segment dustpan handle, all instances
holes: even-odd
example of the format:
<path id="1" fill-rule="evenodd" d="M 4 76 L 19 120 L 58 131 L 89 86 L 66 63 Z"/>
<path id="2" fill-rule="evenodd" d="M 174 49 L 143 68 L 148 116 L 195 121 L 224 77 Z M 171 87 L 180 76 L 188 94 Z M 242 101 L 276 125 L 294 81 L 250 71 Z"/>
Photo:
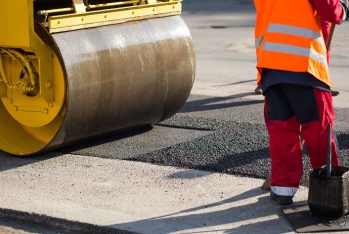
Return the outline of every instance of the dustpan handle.
<path id="1" fill-rule="evenodd" d="M 327 154 L 327 177 L 330 177 L 331 176 L 332 164 L 332 151 L 331 147 L 332 131 L 332 125 L 333 124 L 329 123 L 328 128 L 328 137 Z"/>

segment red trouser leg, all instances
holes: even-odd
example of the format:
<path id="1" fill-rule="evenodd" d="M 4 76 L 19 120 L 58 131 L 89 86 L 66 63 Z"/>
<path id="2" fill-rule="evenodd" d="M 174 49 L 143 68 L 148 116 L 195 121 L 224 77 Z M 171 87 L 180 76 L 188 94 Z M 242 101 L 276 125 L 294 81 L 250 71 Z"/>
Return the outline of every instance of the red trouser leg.
<path id="1" fill-rule="evenodd" d="M 272 164 L 271 188 L 274 193 L 285 196 L 293 196 L 298 188 L 303 170 L 302 155 L 299 135 L 301 130 L 306 143 L 310 158 L 312 167 L 317 168 L 326 164 L 327 154 L 327 128 L 330 123 L 334 124 L 334 113 L 331 93 L 308 86 L 293 84 L 277 84 L 269 87 L 265 93 L 265 121 L 270 137 L 270 153 Z M 333 165 L 339 165 L 338 154 L 338 148 L 335 134 L 332 134 L 332 161 Z M 302 130 L 299 129 L 302 125 Z"/>
<path id="2" fill-rule="evenodd" d="M 339 165 L 338 154 L 338 149 L 336 137 L 334 130 L 334 110 L 332 104 L 332 96 L 330 92 L 325 92 L 318 89 L 314 89 L 315 96 L 318 108 L 320 120 L 307 123 L 301 124 L 302 128 L 302 132 L 309 155 L 312 168 L 318 168 L 326 164 L 327 158 L 327 147 L 328 139 L 327 128 L 330 122 L 332 124 L 332 137 L 331 141 L 332 153 L 332 165 Z"/>
<path id="3" fill-rule="evenodd" d="M 302 155 L 300 139 L 300 125 L 297 120 L 295 116 L 285 121 L 271 120 L 265 119 L 266 124 L 270 137 L 269 141 L 270 147 L 270 155 L 272 163 L 272 169 L 271 186 L 280 186 L 285 187 L 298 188 L 301 177 L 303 172 Z M 267 115 L 266 104 L 264 109 L 265 113 L 265 118 Z"/>

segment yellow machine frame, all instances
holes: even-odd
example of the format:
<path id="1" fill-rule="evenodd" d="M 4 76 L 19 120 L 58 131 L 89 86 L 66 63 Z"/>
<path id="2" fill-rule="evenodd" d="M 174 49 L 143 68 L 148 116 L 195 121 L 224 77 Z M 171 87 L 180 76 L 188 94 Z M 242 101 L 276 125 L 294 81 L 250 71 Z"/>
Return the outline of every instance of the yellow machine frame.
<path id="1" fill-rule="evenodd" d="M 75 13 L 49 17 L 48 22 L 48 26 L 51 33 L 62 31 L 66 31 L 83 28 L 119 23 L 134 20 L 140 20 L 148 18 L 176 15 L 180 14 L 182 10 L 182 5 L 180 0 L 167 0 L 163 1 L 149 0 L 135 0 L 111 3 L 92 5 L 85 6 L 82 0 L 73 0 L 73 7 L 69 8 L 57 9 L 44 11 L 40 11 L 39 14 L 47 16 L 53 13 L 62 13 L 71 11 L 75 11 Z M 99 9 L 101 10 L 87 12 L 87 9 Z M 123 5 L 128 5 L 133 3 L 133 6 L 126 7 Z M 110 7 L 115 7 L 115 8 L 103 10 L 103 8 L 108 8 Z"/>
<path id="2" fill-rule="evenodd" d="M 54 68 L 59 61 L 58 55 L 36 34 L 34 27 L 34 0 L 18 0 L 14 1 L 0 0 L 1 6 L 7 9 L 0 14 L 0 96 L 7 110 L 17 121 L 26 126 L 35 127 L 43 126 L 51 122 L 64 106 L 65 86 L 63 69 Z M 53 33 L 125 22 L 180 14 L 182 9 L 181 0 L 165 0 L 161 1 L 151 0 L 133 0 L 93 5 L 86 5 L 83 0 L 72 0 L 72 7 L 66 8 L 43 10 L 35 13 L 46 17 L 42 24 L 49 33 Z M 39 92 L 41 98 L 28 98 L 28 93 Z M 22 71 L 23 75 L 18 75 Z"/>

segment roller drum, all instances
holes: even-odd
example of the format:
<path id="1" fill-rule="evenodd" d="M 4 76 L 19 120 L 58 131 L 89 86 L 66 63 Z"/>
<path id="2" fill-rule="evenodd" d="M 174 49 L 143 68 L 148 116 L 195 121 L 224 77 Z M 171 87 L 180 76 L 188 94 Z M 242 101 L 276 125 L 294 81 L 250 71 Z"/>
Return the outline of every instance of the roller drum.
<path id="1" fill-rule="evenodd" d="M 195 71 L 195 56 L 191 37 L 188 29 L 180 16 L 172 16 L 98 27 L 52 34 L 53 41 L 50 45 L 60 59 L 65 81 L 65 102 L 59 115 L 51 124 L 53 127 L 26 128 L 25 126 L 17 124 L 11 131 L 24 135 L 27 146 L 23 146 L 20 151 L 10 151 L 14 146 L 8 147 L 0 145 L 2 150 L 11 154 L 20 155 L 29 155 L 57 148 L 111 133 L 141 126 L 155 124 L 172 116 L 183 106 L 189 95 L 194 81 Z M 44 135 L 47 140 L 43 142 L 36 135 L 37 131 L 39 136 Z M 11 139 L 6 139 L 6 143 L 15 144 Z M 0 140 L 0 144 L 4 141 Z"/>

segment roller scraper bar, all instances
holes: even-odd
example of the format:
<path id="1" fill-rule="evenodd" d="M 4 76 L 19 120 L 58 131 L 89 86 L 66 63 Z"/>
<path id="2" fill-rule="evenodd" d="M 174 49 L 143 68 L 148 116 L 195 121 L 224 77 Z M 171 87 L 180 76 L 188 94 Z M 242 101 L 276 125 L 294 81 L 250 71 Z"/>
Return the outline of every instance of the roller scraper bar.
<path id="1" fill-rule="evenodd" d="M 71 6 L 59 8 L 51 8 L 53 5 L 50 6 L 50 9 L 37 10 L 37 14 L 44 17 L 43 23 L 48 29 L 50 33 L 75 30 L 80 29 L 126 22 L 136 20 L 140 20 L 152 18 L 176 15 L 180 14 L 182 9 L 181 0 L 165 0 L 161 1 L 151 0 L 107 1 L 71 0 Z"/>

